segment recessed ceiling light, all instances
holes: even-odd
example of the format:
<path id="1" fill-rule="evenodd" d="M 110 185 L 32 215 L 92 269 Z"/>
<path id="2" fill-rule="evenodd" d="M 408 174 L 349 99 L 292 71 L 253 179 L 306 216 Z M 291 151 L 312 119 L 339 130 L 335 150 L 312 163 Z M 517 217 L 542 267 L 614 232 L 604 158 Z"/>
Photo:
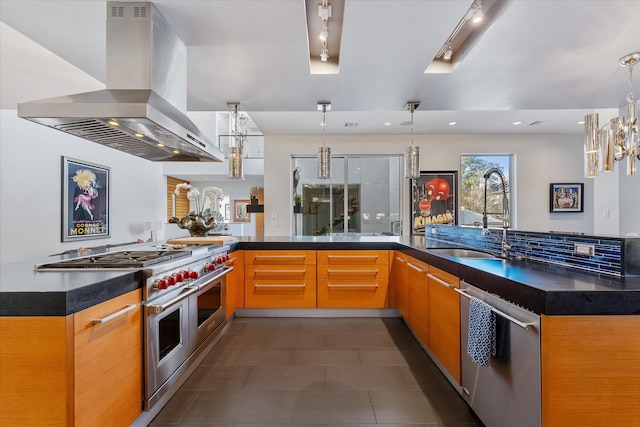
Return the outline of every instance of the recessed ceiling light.
<path id="1" fill-rule="evenodd" d="M 453 121 L 448 123 L 450 125 L 448 126 L 453 126 L 457 124 L 457 122 Z"/>
<path id="2" fill-rule="evenodd" d="M 386 121 L 385 123 L 384 121 L 384 126 L 391 126 L 392 123 L 388 121 Z"/>
<path id="3" fill-rule="evenodd" d="M 519 125 L 523 123 L 520 121 L 516 121 L 512 123 L 514 124 L 512 125 Z"/>
<path id="4" fill-rule="evenodd" d="M 582 121 L 578 121 L 577 124 L 582 125 L 586 122 L 583 120 Z"/>

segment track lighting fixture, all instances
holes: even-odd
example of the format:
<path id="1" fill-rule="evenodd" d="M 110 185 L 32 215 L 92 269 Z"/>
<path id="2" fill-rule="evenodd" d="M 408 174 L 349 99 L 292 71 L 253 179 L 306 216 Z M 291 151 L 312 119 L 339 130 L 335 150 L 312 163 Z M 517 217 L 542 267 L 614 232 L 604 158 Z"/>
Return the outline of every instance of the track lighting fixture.
<path id="1" fill-rule="evenodd" d="M 319 37 L 321 41 L 326 42 L 329 36 L 328 25 L 327 21 L 324 21 L 323 29 L 320 34 Z"/>
<path id="2" fill-rule="evenodd" d="M 328 0 L 323 0 L 322 3 L 318 7 L 318 13 L 323 22 L 323 28 L 320 34 L 319 33 L 319 38 L 322 42 L 322 48 L 321 52 L 320 57 L 321 62 L 327 62 L 329 57 L 327 45 L 329 34 L 329 30 L 328 25 L 329 19 L 332 15 L 332 6 L 328 2 Z"/>
<path id="3" fill-rule="evenodd" d="M 326 113 L 331 107 L 331 102 L 318 102 L 318 110 L 321 110 L 323 114 L 323 118 L 321 124 L 323 127 L 323 146 L 318 149 L 317 160 L 317 179 L 331 179 L 331 148 L 326 146 Z"/>
<path id="4" fill-rule="evenodd" d="M 445 47 L 445 49 L 442 58 L 445 60 L 450 60 L 453 54 L 452 46 L 449 44 L 448 43 Z"/>
<path id="5" fill-rule="evenodd" d="M 476 2 L 472 9 L 472 12 L 471 21 L 476 24 L 481 22 L 483 20 L 484 16 L 482 9 L 481 0 L 476 0 Z"/>

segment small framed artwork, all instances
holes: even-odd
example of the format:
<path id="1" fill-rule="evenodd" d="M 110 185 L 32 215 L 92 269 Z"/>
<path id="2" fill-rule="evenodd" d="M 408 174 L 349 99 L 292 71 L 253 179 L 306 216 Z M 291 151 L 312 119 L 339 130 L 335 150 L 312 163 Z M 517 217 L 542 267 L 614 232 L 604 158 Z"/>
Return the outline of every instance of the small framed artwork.
<path id="1" fill-rule="evenodd" d="M 109 237 L 109 216 L 110 168 L 103 166 L 63 156 L 62 161 L 62 232 L 61 241 L 65 242 L 70 241 L 105 238 Z"/>
<path id="2" fill-rule="evenodd" d="M 554 213 L 559 212 L 583 212 L 583 207 L 584 203 L 583 196 L 583 190 L 584 184 L 580 183 L 550 183 L 550 212 Z"/>
<path id="3" fill-rule="evenodd" d="M 224 217 L 225 221 L 229 222 L 231 218 L 230 215 L 230 204 L 226 203 L 228 204 L 225 204 Z"/>
<path id="4" fill-rule="evenodd" d="M 412 181 L 412 193 L 410 211 L 412 224 L 411 229 L 411 234 L 416 235 L 421 235 L 425 233 L 426 226 L 432 224 L 448 224 L 453 225 L 458 224 L 457 209 L 457 199 L 458 195 L 457 184 L 457 171 L 420 171 L 420 177 Z"/>
<path id="5" fill-rule="evenodd" d="M 250 200 L 246 199 L 241 200 L 233 200 L 234 209 L 233 207 L 234 212 L 233 221 L 236 222 L 250 222 L 250 214 L 247 210 L 247 206 L 250 204 Z"/>

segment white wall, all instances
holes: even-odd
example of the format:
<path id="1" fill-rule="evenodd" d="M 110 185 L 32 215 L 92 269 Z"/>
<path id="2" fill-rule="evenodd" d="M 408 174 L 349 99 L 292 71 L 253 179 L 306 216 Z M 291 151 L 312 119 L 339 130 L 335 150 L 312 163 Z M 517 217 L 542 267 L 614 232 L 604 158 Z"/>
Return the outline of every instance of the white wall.
<path id="1" fill-rule="evenodd" d="M 582 135 L 416 135 L 413 142 L 420 147 L 420 169 L 436 171 L 443 170 L 459 170 L 460 154 L 494 153 L 515 155 L 514 177 L 516 188 L 514 192 L 516 199 L 514 228 L 531 231 L 547 231 L 551 230 L 594 233 L 594 205 L 585 200 L 585 211 L 581 213 L 549 213 L 549 183 L 584 182 L 586 196 L 593 195 L 593 181 L 583 178 L 583 144 Z M 322 142 L 322 136 L 296 135 L 271 135 L 265 137 L 265 219 L 265 235 L 288 235 L 291 228 L 290 195 L 288 191 L 281 191 L 282 187 L 291 188 L 290 155 L 314 155 Z M 403 154 L 407 143 L 406 135 L 331 135 L 326 138 L 334 156 L 344 154 Z M 404 182 L 402 208 L 407 209 L 409 201 L 408 180 Z M 403 224 L 405 235 L 408 231 L 409 224 Z"/>
<path id="2" fill-rule="evenodd" d="M 129 242 L 149 238 L 149 233 L 144 231 L 144 221 L 165 221 L 166 209 L 164 180 L 161 163 L 153 163 L 28 121 L 17 117 L 16 110 L 1 110 L 0 120 L 0 263 L 43 257 L 71 249 Z M 110 215 L 110 238 L 105 238 L 61 243 L 62 155 L 106 166 L 111 168 Z"/>

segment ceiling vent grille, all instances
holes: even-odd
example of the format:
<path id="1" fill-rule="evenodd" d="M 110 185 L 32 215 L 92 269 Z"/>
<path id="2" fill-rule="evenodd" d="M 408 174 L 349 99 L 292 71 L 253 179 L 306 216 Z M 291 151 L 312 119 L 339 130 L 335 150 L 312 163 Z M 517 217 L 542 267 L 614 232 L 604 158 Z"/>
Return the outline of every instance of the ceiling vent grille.
<path id="1" fill-rule="evenodd" d="M 112 6 L 111 9 L 111 17 L 114 18 L 123 18 L 124 16 L 124 7 L 122 6 Z"/>
<path id="2" fill-rule="evenodd" d="M 356 127 L 360 124 L 357 122 L 345 122 L 344 125 L 344 127 Z"/>
<path id="3" fill-rule="evenodd" d="M 544 123 L 544 121 L 543 121 L 538 120 L 534 121 L 528 124 L 531 126 L 536 126 L 540 125 Z"/>
<path id="4" fill-rule="evenodd" d="M 137 18 L 146 18 L 147 16 L 147 8 L 144 6 L 135 6 L 134 9 L 134 17 Z"/>

